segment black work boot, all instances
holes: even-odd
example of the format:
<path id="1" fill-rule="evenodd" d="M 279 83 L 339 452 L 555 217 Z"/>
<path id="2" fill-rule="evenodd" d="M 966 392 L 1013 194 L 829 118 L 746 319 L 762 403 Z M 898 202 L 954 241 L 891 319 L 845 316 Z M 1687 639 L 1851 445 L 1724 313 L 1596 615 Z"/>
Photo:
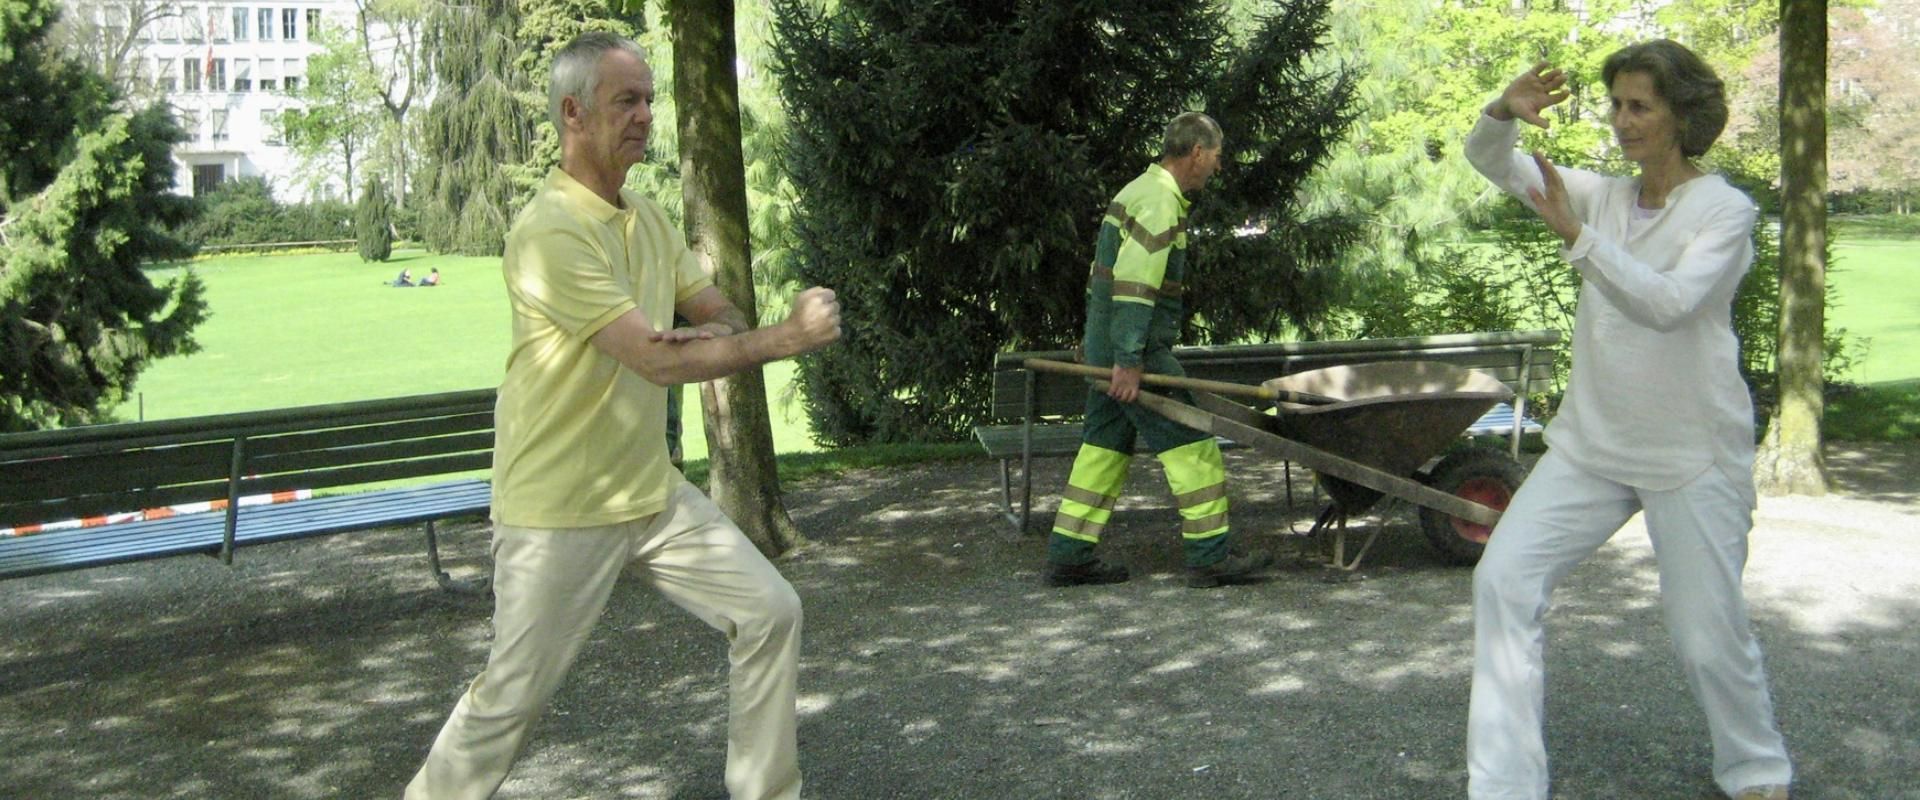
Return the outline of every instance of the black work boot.
<path id="1" fill-rule="evenodd" d="M 1046 583 L 1051 586 L 1060 587 L 1081 585 L 1118 583 L 1127 581 L 1130 577 L 1127 568 L 1121 565 L 1111 564 L 1096 559 L 1082 564 L 1068 565 L 1049 563 L 1045 576 Z"/>
<path id="2" fill-rule="evenodd" d="M 1210 565 L 1187 568 L 1187 585 L 1191 588 L 1210 588 L 1229 583 L 1243 582 L 1251 578 L 1255 573 L 1272 563 L 1272 554 L 1263 551 L 1254 553 L 1231 552 L 1224 558 Z"/>

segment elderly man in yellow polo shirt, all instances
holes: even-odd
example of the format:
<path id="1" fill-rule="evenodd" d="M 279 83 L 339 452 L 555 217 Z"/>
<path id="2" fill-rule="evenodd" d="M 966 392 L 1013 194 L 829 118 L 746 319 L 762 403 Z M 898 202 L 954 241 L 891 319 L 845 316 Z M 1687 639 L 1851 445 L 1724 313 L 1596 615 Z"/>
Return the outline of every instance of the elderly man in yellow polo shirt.
<path id="1" fill-rule="evenodd" d="M 662 594 L 725 634 L 730 644 L 729 717 L 725 784 L 735 800 L 798 797 L 795 701 L 801 610 L 793 588 L 730 520 L 668 464 L 664 440 L 666 385 L 712 379 L 826 346 L 840 337 L 839 307 L 831 290 L 815 287 L 798 294 L 785 321 L 757 329 L 712 286 L 675 226 L 657 205 L 622 187 L 629 167 L 643 160 L 652 121 L 653 79 L 642 50 L 630 39 L 590 32 L 569 43 L 554 58 L 549 94 L 551 116 L 560 133 L 562 161 L 509 231 L 503 267 L 512 309 L 512 347 L 499 395 L 493 479 L 494 639 L 487 666 L 463 694 L 404 794 L 408 798 L 486 798 L 495 792 L 526 745 L 528 734 L 601 615 L 617 577 L 630 565 Z M 692 323 L 669 329 L 675 311 Z"/>

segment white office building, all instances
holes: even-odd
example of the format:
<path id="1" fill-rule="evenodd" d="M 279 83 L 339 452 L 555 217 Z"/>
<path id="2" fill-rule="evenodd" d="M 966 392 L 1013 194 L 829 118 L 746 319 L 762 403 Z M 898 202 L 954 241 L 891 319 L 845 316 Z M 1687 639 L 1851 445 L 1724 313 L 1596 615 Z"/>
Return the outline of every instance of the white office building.
<path id="1" fill-rule="evenodd" d="M 348 195 L 339 175 L 323 178 L 316 184 L 301 173 L 298 158 L 280 140 L 277 115 L 302 103 L 290 94 L 306 79 L 308 60 L 322 49 L 313 36 L 322 24 L 353 25 L 356 11 L 353 0 L 260 0 L 256 2 L 173 2 L 169 0 L 101 0 L 72 4 L 66 12 L 89 15 L 100 23 L 103 41 L 111 42 L 115 34 L 131 41 L 119 63 L 136 82 L 144 82 L 175 108 L 188 138 L 174 149 L 177 191 L 199 194 L 225 180 L 251 176 L 266 176 L 281 201 L 295 202 L 322 197 L 344 197 Z"/>

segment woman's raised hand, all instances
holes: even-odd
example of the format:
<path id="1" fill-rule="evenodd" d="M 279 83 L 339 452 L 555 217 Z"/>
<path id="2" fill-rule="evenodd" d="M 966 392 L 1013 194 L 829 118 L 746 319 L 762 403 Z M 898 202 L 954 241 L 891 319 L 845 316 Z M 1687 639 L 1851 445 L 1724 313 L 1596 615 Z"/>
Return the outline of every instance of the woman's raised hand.
<path id="1" fill-rule="evenodd" d="M 1549 121 L 1541 115 L 1545 109 L 1568 99 L 1570 92 L 1565 89 L 1567 77 L 1563 70 L 1552 68 L 1548 62 L 1541 61 L 1514 79 L 1498 98 L 1486 108 L 1486 113 L 1498 120 L 1505 121 L 1517 118 L 1541 128 L 1549 127 Z"/>

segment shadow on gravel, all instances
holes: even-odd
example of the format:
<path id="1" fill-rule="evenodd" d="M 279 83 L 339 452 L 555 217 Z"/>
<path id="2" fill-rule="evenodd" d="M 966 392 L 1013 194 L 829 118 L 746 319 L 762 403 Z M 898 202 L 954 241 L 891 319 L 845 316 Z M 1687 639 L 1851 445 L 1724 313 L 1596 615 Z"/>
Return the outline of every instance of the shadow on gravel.
<path id="1" fill-rule="evenodd" d="M 806 602 L 801 741 L 809 798 L 1456 798 L 1464 795 L 1463 729 L 1471 661 L 1469 570 L 1442 565 L 1401 510 L 1364 569 L 1351 577 L 1292 561 L 1258 584 L 1200 592 L 1181 585 L 1174 517 L 1157 469 L 1140 460 L 1104 548 L 1136 573 L 1129 584 L 1060 590 L 1040 586 L 1041 536 L 1015 536 L 995 512 L 994 464 L 965 462 L 865 473 L 789 487 L 793 514 L 817 544 L 781 565 Z M 427 577 L 417 531 L 395 530 L 244 551 L 234 569 L 196 557 L 0 583 L 0 794 L 28 798 L 396 798 L 453 703 L 485 659 L 490 602 L 442 594 Z M 501 797 L 721 798 L 726 652 L 718 636 L 632 579 L 624 583 Z M 1558 798 L 1712 798 L 1705 724 L 1686 692 L 1660 620 L 1650 553 L 1632 527 L 1569 578 L 1549 619 L 1549 734 Z M 1799 798 L 1911 798 L 1920 769 L 1919 636 L 1920 595 L 1878 582 L 1866 553 L 1858 584 L 1773 586 L 1755 605 L 1783 724 L 1800 766 Z M 1277 465 L 1231 454 L 1236 525 L 1255 545 L 1295 553 L 1287 514 Z M 484 569 L 485 529 L 454 534 L 461 570 Z M 1848 614 L 1805 615 L 1840 590 L 1862 595 Z M 1044 497 L 1063 477 L 1064 461 L 1036 477 Z"/>

